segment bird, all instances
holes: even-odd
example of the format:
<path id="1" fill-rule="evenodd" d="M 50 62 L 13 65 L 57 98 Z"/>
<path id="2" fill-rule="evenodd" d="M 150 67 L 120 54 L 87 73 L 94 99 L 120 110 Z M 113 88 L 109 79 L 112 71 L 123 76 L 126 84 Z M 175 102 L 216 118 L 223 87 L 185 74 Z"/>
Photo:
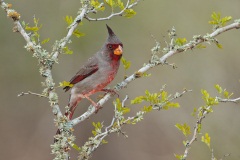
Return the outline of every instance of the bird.
<path id="1" fill-rule="evenodd" d="M 106 24 L 107 29 L 108 33 L 108 37 L 100 50 L 90 58 L 82 65 L 77 73 L 73 76 L 69 82 L 74 86 L 66 86 L 63 88 L 66 92 L 70 89 L 70 95 L 68 105 L 68 111 L 65 112 L 65 115 L 70 121 L 72 118 L 75 110 L 79 102 L 84 98 L 88 99 L 96 109 L 98 112 L 99 106 L 89 97 L 93 94 L 101 91 L 110 92 L 115 91 L 108 89 L 104 89 L 115 77 L 118 71 L 123 51 L 123 44 L 110 27 Z"/>

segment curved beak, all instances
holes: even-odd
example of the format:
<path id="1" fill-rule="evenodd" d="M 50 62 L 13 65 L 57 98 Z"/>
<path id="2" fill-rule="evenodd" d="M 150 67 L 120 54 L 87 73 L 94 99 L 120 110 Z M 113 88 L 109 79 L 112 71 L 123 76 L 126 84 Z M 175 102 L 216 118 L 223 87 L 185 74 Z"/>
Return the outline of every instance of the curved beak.
<path id="1" fill-rule="evenodd" d="M 121 45 L 117 45 L 119 46 L 114 50 L 114 54 L 117 55 L 121 55 L 123 53 L 123 49 Z"/>

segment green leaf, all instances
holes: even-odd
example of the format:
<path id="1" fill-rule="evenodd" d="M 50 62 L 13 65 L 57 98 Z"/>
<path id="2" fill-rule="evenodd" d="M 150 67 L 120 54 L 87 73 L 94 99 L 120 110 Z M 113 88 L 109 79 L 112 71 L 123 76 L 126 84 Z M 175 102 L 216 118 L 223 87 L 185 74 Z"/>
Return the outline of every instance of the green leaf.
<path id="1" fill-rule="evenodd" d="M 151 111 L 152 111 L 153 107 L 151 106 L 145 106 L 142 108 L 142 112 L 143 111 L 147 113 Z"/>
<path id="2" fill-rule="evenodd" d="M 39 19 L 36 19 L 35 15 L 34 17 L 34 22 L 35 26 L 37 26 L 39 21 Z"/>
<path id="3" fill-rule="evenodd" d="M 38 26 L 39 19 L 36 19 L 35 16 L 33 22 L 34 20 L 34 26 L 33 27 L 29 27 L 27 23 L 25 26 L 25 30 L 33 31 L 36 35 L 36 32 L 40 30 L 42 26 L 43 25 Z"/>
<path id="4" fill-rule="evenodd" d="M 131 100 L 131 104 L 139 104 L 143 102 L 143 96 L 139 96 L 139 97 L 134 98 L 136 99 Z"/>
<path id="5" fill-rule="evenodd" d="M 117 0 L 116 4 L 122 11 L 124 9 L 124 5 L 122 1 L 121 0 Z"/>
<path id="6" fill-rule="evenodd" d="M 25 21 L 22 21 L 21 23 L 23 27 L 24 29 L 26 25 Z"/>
<path id="7" fill-rule="evenodd" d="M 141 76 L 146 77 L 150 77 L 151 76 L 150 72 L 149 74 L 145 72 L 141 74 L 143 75 Z"/>
<path id="8" fill-rule="evenodd" d="M 196 48 L 201 49 L 207 48 L 205 47 L 207 46 L 200 44 L 196 46 Z"/>
<path id="9" fill-rule="evenodd" d="M 207 106 L 217 105 L 218 104 L 218 100 L 216 98 L 210 97 L 209 93 L 205 90 L 201 90 L 201 92 L 203 96 L 202 97 L 205 102 Z"/>
<path id="10" fill-rule="evenodd" d="M 133 17 L 135 14 L 136 16 L 136 12 L 132 9 L 127 9 L 124 11 L 124 15 L 122 16 L 129 18 Z"/>
<path id="11" fill-rule="evenodd" d="M 161 94 L 161 101 L 166 101 L 168 97 L 168 95 L 166 91 L 162 91 Z"/>
<path id="12" fill-rule="evenodd" d="M 190 127 L 191 126 L 188 126 L 185 122 L 183 125 L 178 123 L 174 126 L 177 127 L 181 132 L 182 130 L 182 132 L 186 137 L 191 134 Z"/>
<path id="13" fill-rule="evenodd" d="M 114 3 L 114 1 L 112 0 L 104 0 L 105 3 L 111 7 L 113 7 Z"/>
<path id="14" fill-rule="evenodd" d="M 163 106 L 163 109 L 168 110 L 170 108 L 179 108 L 180 107 L 179 103 L 167 102 L 166 105 Z"/>
<path id="15" fill-rule="evenodd" d="M 124 114 L 125 114 L 130 112 L 130 108 L 123 106 L 122 105 L 122 104 L 119 98 L 118 97 L 115 101 L 116 106 L 118 111 L 123 113 Z"/>
<path id="16" fill-rule="evenodd" d="M 64 53 L 67 54 L 73 54 L 73 51 L 68 48 L 68 46 L 65 46 L 63 49 Z"/>
<path id="17" fill-rule="evenodd" d="M 41 43 L 41 44 L 45 44 L 45 43 L 49 42 L 50 38 L 46 38 L 48 39 L 44 39 Z"/>
<path id="18" fill-rule="evenodd" d="M 227 16 L 221 19 L 222 23 L 221 21 L 223 27 L 224 26 L 225 26 L 227 22 L 228 22 L 233 19 L 232 18 L 231 16 Z"/>
<path id="19" fill-rule="evenodd" d="M 215 43 L 219 49 L 222 49 L 224 47 L 219 43 Z"/>
<path id="20" fill-rule="evenodd" d="M 102 4 L 97 1 L 99 0 L 91 0 L 90 3 L 92 7 L 93 7 L 98 11 L 104 11 L 105 9 L 105 7 L 101 5 Z"/>
<path id="21" fill-rule="evenodd" d="M 221 94 L 223 90 L 222 89 L 220 85 L 216 84 L 215 87 L 219 94 Z"/>
<path id="22" fill-rule="evenodd" d="M 191 114 L 194 118 L 196 115 L 197 109 L 196 106 Z"/>
<path id="23" fill-rule="evenodd" d="M 125 70 L 129 69 L 131 65 L 131 62 L 126 60 L 123 56 L 121 59 L 121 61 L 123 65 Z"/>
<path id="24" fill-rule="evenodd" d="M 100 122 L 94 123 L 96 122 L 92 122 L 92 124 L 95 128 L 96 129 L 101 129 L 103 127 L 101 123 Z"/>
<path id="25" fill-rule="evenodd" d="M 202 124 L 199 123 L 197 126 L 197 132 L 200 133 L 202 128 Z"/>
<path id="26" fill-rule="evenodd" d="M 73 35 L 74 35 L 78 38 L 83 37 L 81 36 L 85 36 L 85 34 L 81 32 L 77 29 L 75 29 L 73 33 Z"/>
<path id="27" fill-rule="evenodd" d="M 71 147 L 76 150 L 79 151 L 81 151 L 81 148 L 77 145 L 74 143 L 70 145 L 72 146 Z"/>
<path id="28" fill-rule="evenodd" d="M 36 26 L 32 27 L 29 27 L 28 24 L 25 28 L 25 30 L 36 32 L 39 31 L 40 28 Z"/>
<path id="29" fill-rule="evenodd" d="M 73 22 L 73 18 L 74 17 L 70 16 L 67 15 L 64 20 L 67 22 L 68 26 L 72 24 Z"/>
<path id="30" fill-rule="evenodd" d="M 96 122 L 92 122 L 93 127 L 94 125 L 94 130 L 92 132 L 93 135 L 95 136 L 101 133 L 101 130 L 103 126 L 102 125 L 100 122 L 94 123 Z"/>
<path id="31" fill-rule="evenodd" d="M 175 154 L 174 155 L 177 159 L 182 160 L 183 159 L 183 155 L 179 155 Z"/>
<path id="32" fill-rule="evenodd" d="M 229 99 L 233 94 L 234 93 L 229 94 L 229 92 L 225 90 L 224 89 L 224 93 L 223 94 L 225 98 Z"/>
<path id="33" fill-rule="evenodd" d="M 210 144 L 211 140 L 210 135 L 209 137 L 208 133 L 205 133 L 205 135 L 201 137 L 201 141 L 204 142 L 210 149 Z"/>
<path id="34" fill-rule="evenodd" d="M 213 25 L 219 24 L 220 18 L 221 17 L 220 13 L 213 12 L 211 16 L 212 17 L 212 21 L 209 21 L 209 24 L 215 24 Z"/>
<path id="35" fill-rule="evenodd" d="M 187 42 L 186 38 L 177 38 L 175 41 L 175 42 L 178 46 L 182 46 Z"/>
<path id="36" fill-rule="evenodd" d="M 221 18 L 221 14 L 219 13 L 213 12 L 211 16 L 212 18 L 211 22 L 210 20 L 209 23 L 210 24 L 217 26 L 219 26 L 216 28 L 220 27 L 225 26 L 227 22 L 228 22 L 233 18 L 230 16 L 228 16 Z"/>
<path id="37" fill-rule="evenodd" d="M 73 84 L 69 83 L 71 82 L 64 81 L 59 83 L 60 87 L 73 87 Z"/>
<path id="38" fill-rule="evenodd" d="M 131 4 L 135 2 L 137 0 L 131 0 L 130 3 Z"/>
<path id="39" fill-rule="evenodd" d="M 103 139 L 101 143 L 103 144 L 107 144 L 109 142 Z"/>

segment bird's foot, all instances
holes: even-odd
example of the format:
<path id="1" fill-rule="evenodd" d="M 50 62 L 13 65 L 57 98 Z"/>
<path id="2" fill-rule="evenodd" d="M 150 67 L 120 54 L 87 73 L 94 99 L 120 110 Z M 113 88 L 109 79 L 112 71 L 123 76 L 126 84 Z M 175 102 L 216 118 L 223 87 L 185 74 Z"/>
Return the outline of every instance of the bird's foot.
<path id="1" fill-rule="evenodd" d="M 108 93 L 112 93 L 110 94 L 117 95 L 119 98 L 119 95 L 115 90 L 111 89 L 102 89 L 101 91 Z"/>
<path id="2" fill-rule="evenodd" d="M 103 107 L 96 103 L 90 98 L 87 96 L 84 97 L 87 98 L 92 104 L 95 108 L 95 115 L 100 109 L 104 108 Z"/>

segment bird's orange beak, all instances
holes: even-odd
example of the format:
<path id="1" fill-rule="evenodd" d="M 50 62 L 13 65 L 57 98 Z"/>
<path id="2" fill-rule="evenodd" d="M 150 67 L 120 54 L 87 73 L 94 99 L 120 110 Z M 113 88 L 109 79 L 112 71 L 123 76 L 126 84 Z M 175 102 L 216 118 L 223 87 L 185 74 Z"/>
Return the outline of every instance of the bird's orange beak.
<path id="1" fill-rule="evenodd" d="M 117 45 L 119 46 L 114 50 L 114 54 L 117 55 L 121 55 L 123 51 L 123 49 L 121 45 Z"/>

